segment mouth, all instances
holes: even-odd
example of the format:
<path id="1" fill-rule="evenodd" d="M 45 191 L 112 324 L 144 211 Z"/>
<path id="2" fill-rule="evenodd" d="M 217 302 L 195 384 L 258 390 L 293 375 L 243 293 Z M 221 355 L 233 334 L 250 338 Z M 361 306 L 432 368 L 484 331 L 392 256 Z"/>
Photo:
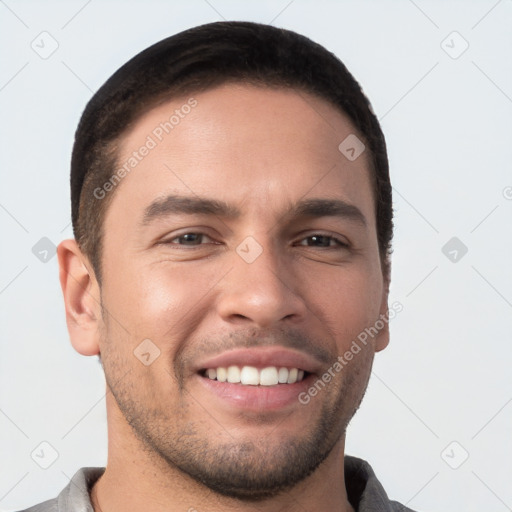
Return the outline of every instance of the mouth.
<path id="1" fill-rule="evenodd" d="M 304 370 L 296 367 L 289 368 L 285 367 L 269 366 L 262 368 L 258 368 L 254 366 L 244 366 L 232 365 L 227 367 L 221 367 L 204 369 L 200 373 L 203 377 L 223 383 L 240 384 L 243 386 L 270 386 L 295 384 L 304 380 L 310 374 Z"/>
<path id="2" fill-rule="evenodd" d="M 305 353 L 278 347 L 260 347 L 262 348 L 239 349 L 223 353 L 200 363 L 195 369 L 202 388 L 208 395 L 208 399 L 212 406 L 224 407 L 231 412 L 241 411 L 258 413 L 272 411 L 281 411 L 300 406 L 298 395 L 308 387 L 315 375 L 319 374 L 323 364 Z"/>

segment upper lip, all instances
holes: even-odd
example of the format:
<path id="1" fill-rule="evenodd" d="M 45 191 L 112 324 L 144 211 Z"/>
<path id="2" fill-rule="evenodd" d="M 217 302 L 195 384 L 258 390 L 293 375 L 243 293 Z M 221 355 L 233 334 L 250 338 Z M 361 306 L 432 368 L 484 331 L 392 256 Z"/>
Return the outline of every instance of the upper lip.
<path id="1" fill-rule="evenodd" d="M 303 352 L 281 347 L 271 346 L 273 347 L 266 347 L 235 349 L 224 352 L 200 362 L 197 366 L 196 371 L 199 371 L 211 368 L 226 367 L 234 365 L 241 367 L 246 366 L 250 366 L 262 368 L 273 366 L 278 367 L 297 368 L 309 373 L 318 373 L 322 365 L 316 358 Z"/>

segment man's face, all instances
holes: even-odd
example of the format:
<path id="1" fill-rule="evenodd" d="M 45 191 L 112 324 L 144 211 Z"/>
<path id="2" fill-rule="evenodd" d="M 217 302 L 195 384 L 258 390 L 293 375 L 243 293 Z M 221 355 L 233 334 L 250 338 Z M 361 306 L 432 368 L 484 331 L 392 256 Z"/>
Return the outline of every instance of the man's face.
<path id="1" fill-rule="evenodd" d="M 387 345 L 387 331 L 374 338 L 305 405 L 297 399 L 330 369 L 361 332 L 387 311 L 387 292 L 381 271 L 367 153 L 350 162 L 338 149 L 340 142 L 355 131 L 348 119 L 324 101 L 304 93 L 231 84 L 191 96 L 198 102 L 193 108 L 182 108 L 189 98 L 176 99 L 145 114 L 122 141 L 118 160 L 120 168 L 142 145 L 153 146 L 118 185 L 104 222 L 102 303 L 104 310 L 100 348 L 107 382 L 117 403 L 111 421 L 129 423 L 138 439 L 161 460 L 226 495 L 256 499 L 273 494 L 300 481 L 309 474 L 343 441 L 345 428 L 364 395 L 375 351 Z M 225 382 L 223 368 L 237 367 L 253 384 Z M 157 129 L 178 109 L 181 114 L 168 134 Z M 303 381 L 275 384 L 275 379 L 300 379 L 304 371 Z M 236 379 L 237 369 L 227 370 L 228 380 Z"/>

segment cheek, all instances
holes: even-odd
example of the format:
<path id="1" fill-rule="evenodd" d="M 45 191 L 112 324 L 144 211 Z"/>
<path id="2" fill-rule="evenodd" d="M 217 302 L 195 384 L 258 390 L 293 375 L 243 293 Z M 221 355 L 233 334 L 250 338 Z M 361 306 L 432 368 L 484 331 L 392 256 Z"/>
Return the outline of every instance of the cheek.
<path id="1" fill-rule="evenodd" d="M 132 338 L 149 338 L 157 342 L 173 338 L 177 338 L 178 334 L 182 334 L 196 324 L 199 315 L 204 313 L 209 306 L 209 293 L 225 272 L 219 264 L 203 265 L 196 265 L 192 262 L 177 265 L 167 261 L 162 261 L 149 263 L 133 258 L 109 268 L 109 272 L 105 273 L 104 294 L 105 305 L 111 314 L 129 331 Z"/>
<path id="2" fill-rule="evenodd" d="M 350 267 L 340 267 L 333 270 L 328 270 L 329 275 L 322 276 L 317 273 L 314 279 L 309 276 L 305 282 L 305 289 L 309 298 L 310 309 L 336 341 L 338 353 L 346 350 L 356 337 L 379 318 L 383 287 L 382 279 L 370 268 L 360 268 L 356 265 Z"/>

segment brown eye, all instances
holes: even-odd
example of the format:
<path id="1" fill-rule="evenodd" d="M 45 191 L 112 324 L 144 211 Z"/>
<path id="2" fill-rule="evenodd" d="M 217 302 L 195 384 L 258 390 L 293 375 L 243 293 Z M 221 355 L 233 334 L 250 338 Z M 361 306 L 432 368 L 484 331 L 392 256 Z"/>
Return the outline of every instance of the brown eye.
<path id="1" fill-rule="evenodd" d="M 299 245 L 311 247 L 348 247 L 348 245 L 340 240 L 332 236 L 317 234 L 305 238 L 300 241 Z"/>

